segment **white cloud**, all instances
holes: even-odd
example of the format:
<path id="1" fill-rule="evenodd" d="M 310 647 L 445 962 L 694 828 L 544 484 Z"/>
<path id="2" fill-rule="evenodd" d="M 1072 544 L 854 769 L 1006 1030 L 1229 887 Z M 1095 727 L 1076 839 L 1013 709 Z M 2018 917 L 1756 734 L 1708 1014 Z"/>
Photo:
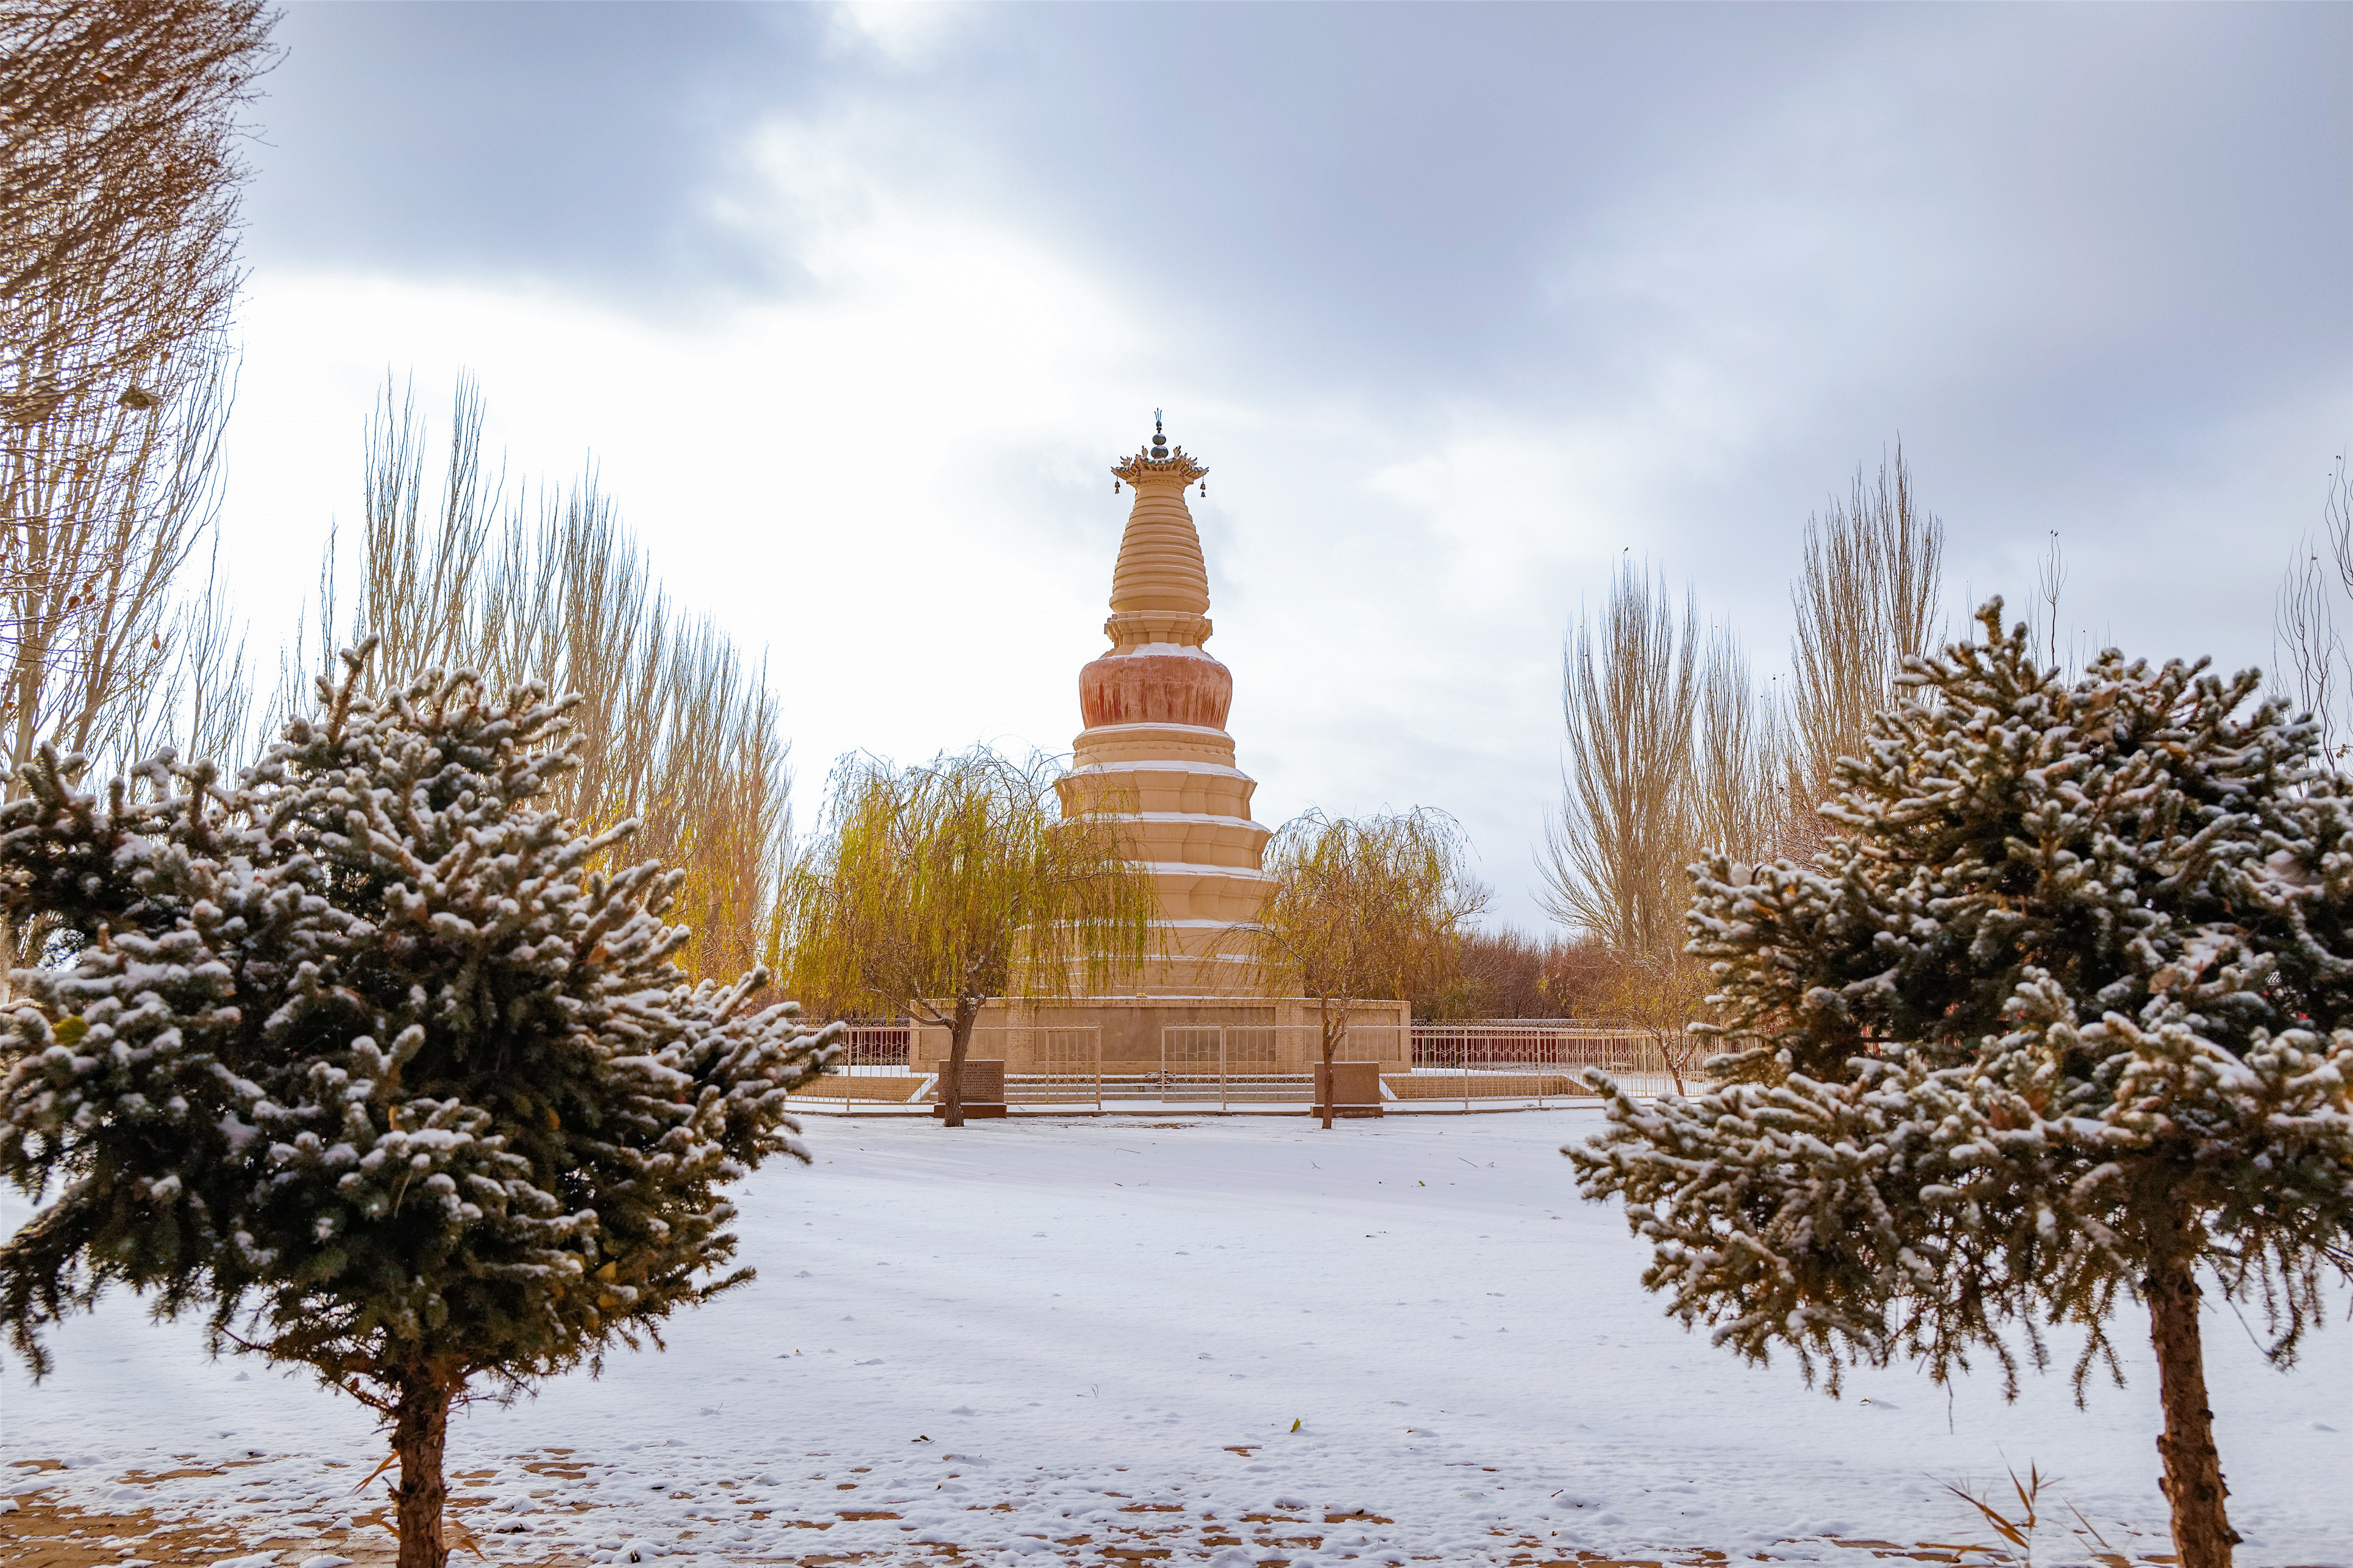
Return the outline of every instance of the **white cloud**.
<path id="1" fill-rule="evenodd" d="M 919 65 L 935 57 L 963 23 L 958 13 L 967 7 L 920 0 L 838 0 L 830 8 L 830 35 L 836 48 L 846 53 L 871 53 L 902 68 Z"/>

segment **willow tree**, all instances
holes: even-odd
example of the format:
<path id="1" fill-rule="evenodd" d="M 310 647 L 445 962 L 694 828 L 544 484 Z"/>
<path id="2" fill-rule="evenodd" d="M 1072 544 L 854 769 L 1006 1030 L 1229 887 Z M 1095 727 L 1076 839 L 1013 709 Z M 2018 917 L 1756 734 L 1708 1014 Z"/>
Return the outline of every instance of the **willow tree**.
<path id="1" fill-rule="evenodd" d="M 743 1283 L 723 1185 L 772 1154 L 807 1159 L 784 1109 L 788 1092 L 820 1068 L 829 1037 L 800 1028 L 795 1006 L 754 1003 L 767 975 L 690 984 L 671 962 L 688 934 L 663 918 L 681 879 L 649 863 L 607 879 L 589 868 L 616 835 L 591 837 L 546 805 L 550 784 L 574 763 L 560 701 L 534 686 L 492 700 L 470 675 L 427 675 L 379 700 L 361 689 L 362 653 L 259 763 L 227 783 L 212 764 L 160 758 L 97 795 L 79 787 L 80 759 L 44 751 L 0 816 L 0 911 L 46 914 L 87 937 L 70 963 L 16 973 L 28 998 L 0 1020 L 0 1174 L 44 1206 L 0 1248 L 0 1321 L 37 1373 L 48 1364 L 39 1331 L 120 1283 L 149 1296 L 161 1315 L 206 1310 L 214 1342 L 306 1368 L 383 1414 L 393 1433 L 400 1568 L 444 1568 L 444 1442 L 453 1404 L 512 1394 L 617 1346 L 655 1342 L 667 1316 Z"/>
<path id="2" fill-rule="evenodd" d="M 991 997 L 1104 994 L 1129 981 L 1146 955 L 1157 904 L 1150 876 L 1122 855 L 1113 801 L 1066 819 L 1054 805 L 1054 771 L 1039 758 L 1019 763 L 984 747 L 905 769 L 860 754 L 845 759 L 829 780 L 828 806 L 818 835 L 787 882 L 783 948 L 790 987 L 835 1012 L 906 1013 L 950 1030 L 950 1054 L 940 1082 L 947 1126 L 964 1124 L 962 1075 L 976 1018 Z"/>
<path id="3" fill-rule="evenodd" d="M 1643 1283 L 1671 1295 L 1672 1312 L 1752 1360 L 1788 1347 L 1808 1374 L 1914 1355 L 1941 1382 L 1982 1352 L 2001 1365 L 2013 1395 L 2020 1360 L 2045 1363 L 2047 1326 L 2082 1333 L 2076 1384 L 2107 1365 L 2117 1310 L 2135 1298 L 2146 1308 L 2165 1426 L 2158 1444 L 2181 1568 L 2227 1568 L 2233 1541 L 2202 1363 L 2199 1281 L 2267 1310 L 2283 1368 L 2326 1309 L 2329 1279 L 2353 1279 L 2353 798 L 2316 756 L 2316 730 L 2274 701 L 2245 710 L 2259 677 L 2222 680 L 2179 659 L 2156 669 L 2109 650 L 2072 682 L 2038 661 L 2027 626 L 2003 630 L 1999 599 L 1979 612 L 1985 638 L 1912 664 L 1913 700 L 1876 719 L 1825 812 L 1838 832 L 1814 858 L 1752 867 L 1716 856 L 1698 880 L 1691 944 L 1719 975 L 1723 1033 L 1745 1043 L 1712 1064 L 1727 1082 L 1693 1100 L 1641 1104 L 1611 1089 L 1605 1135 L 1569 1152 L 1588 1198 L 1623 1197 L 1630 1226 L 1655 1249 Z"/>
<path id="4" fill-rule="evenodd" d="M 1471 920 L 1485 906 L 1490 891 L 1468 872 L 1469 849 L 1453 818 L 1428 807 L 1403 814 L 1335 820 L 1313 810 L 1285 824 L 1270 842 L 1266 864 L 1273 884 L 1259 915 L 1263 958 L 1284 983 L 1317 1002 L 1321 1061 L 1328 1073 L 1356 1005 L 1372 999 L 1400 999 L 1436 989 L 1460 970 L 1461 944 Z M 1333 1126 L 1332 1095 L 1324 1094 L 1324 1128 Z"/>

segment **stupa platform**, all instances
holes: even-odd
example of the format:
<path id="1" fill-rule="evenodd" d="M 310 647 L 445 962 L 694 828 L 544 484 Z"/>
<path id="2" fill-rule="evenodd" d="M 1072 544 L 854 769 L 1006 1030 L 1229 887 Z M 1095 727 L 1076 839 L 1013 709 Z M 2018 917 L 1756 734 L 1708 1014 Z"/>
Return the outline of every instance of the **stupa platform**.
<path id="1" fill-rule="evenodd" d="M 1205 995 L 1082 996 L 1054 1002 L 992 1001 L 984 1006 L 968 1049 L 968 1060 L 1004 1060 L 1008 1075 L 1097 1074 L 1124 1078 L 1142 1075 L 1249 1077 L 1255 1075 L 1294 1077 L 1309 1073 L 1321 1058 L 1321 1025 L 1314 998 Z M 1409 1005 L 1399 1000 L 1355 1003 L 1338 1059 L 1378 1062 L 1385 1071 L 1408 1071 L 1412 1064 Z M 915 1025 L 910 1036 L 908 1064 L 917 1073 L 935 1073 L 949 1053 L 950 1033 L 945 1026 Z"/>

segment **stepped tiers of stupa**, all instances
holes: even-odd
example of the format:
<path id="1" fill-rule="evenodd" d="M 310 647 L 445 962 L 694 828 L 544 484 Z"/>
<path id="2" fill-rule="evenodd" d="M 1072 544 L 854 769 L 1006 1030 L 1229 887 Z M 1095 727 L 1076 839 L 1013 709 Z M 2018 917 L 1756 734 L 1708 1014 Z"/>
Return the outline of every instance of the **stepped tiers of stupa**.
<path id="1" fill-rule="evenodd" d="M 982 1011 L 971 1055 L 1003 1059 L 1008 1073 L 1209 1076 L 1303 1072 L 1315 1053 L 1314 1008 L 1263 963 L 1255 921 L 1271 886 L 1262 860 L 1271 832 L 1250 816 L 1255 782 L 1237 767 L 1235 743 L 1225 729 L 1234 684 L 1229 668 L 1203 648 L 1212 632 L 1205 559 L 1186 496 L 1208 470 L 1166 437 L 1157 416 L 1151 443 L 1110 470 L 1134 498 L 1113 568 L 1106 650 L 1080 671 L 1081 731 L 1071 771 L 1058 784 L 1066 816 L 1106 809 L 1117 818 L 1124 853 L 1150 870 L 1158 900 L 1155 952 L 1119 994 L 990 1002 Z M 1359 1002 L 1351 1016 L 1350 1058 L 1403 1066 L 1409 1058 L 1405 1003 Z M 917 1027 L 910 1065 L 933 1071 L 947 1052 L 944 1027 Z"/>
<path id="2" fill-rule="evenodd" d="M 1130 858 L 1149 866 L 1160 901 L 1159 946 L 1135 989 L 1146 996 L 1262 994 L 1253 923 L 1268 888 L 1261 858 L 1271 831 L 1250 818 L 1254 781 L 1237 768 L 1234 742 L 1224 728 L 1232 695 L 1232 675 L 1203 647 L 1212 632 L 1205 562 L 1186 494 L 1208 471 L 1179 447 L 1171 449 L 1156 419 L 1153 444 L 1111 470 L 1134 495 L 1115 564 L 1105 634 L 1113 647 L 1079 672 L 1080 708 L 1085 729 L 1075 738 L 1073 767 L 1059 785 L 1066 816 L 1108 806 L 1120 819 L 1120 838 Z"/>

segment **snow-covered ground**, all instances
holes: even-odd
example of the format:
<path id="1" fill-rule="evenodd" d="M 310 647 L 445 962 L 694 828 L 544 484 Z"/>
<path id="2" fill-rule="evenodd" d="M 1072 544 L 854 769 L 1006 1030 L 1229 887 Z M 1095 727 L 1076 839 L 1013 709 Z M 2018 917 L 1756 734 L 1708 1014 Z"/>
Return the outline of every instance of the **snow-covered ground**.
<path id="1" fill-rule="evenodd" d="M 1328 1134 L 1293 1118 L 981 1122 L 954 1133 L 928 1121 L 808 1119 L 817 1164 L 767 1169 L 742 1192 L 744 1253 L 759 1281 L 673 1326 L 667 1352 L 627 1355 L 512 1407 L 473 1406 L 453 1427 L 451 1465 L 490 1557 L 792 1559 L 817 1552 L 921 1562 L 949 1542 L 979 1563 L 1103 1562 L 1106 1546 L 1167 1547 L 1177 1563 L 1522 1562 L 1707 1548 L 1736 1557 L 1869 1561 L 1829 1539 L 1989 1543 L 1991 1531 L 1944 1488 L 2042 1470 L 2045 1563 L 2091 1559 L 2070 1505 L 2122 1553 L 2168 1552 L 2157 1480 L 2155 1376 L 2137 1322 L 2126 1326 L 2128 1388 L 2098 1385 L 2077 1411 L 2060 1364 L 2006 1405 L 1992 1374 L 1947 1393 L 1908 1369 L 1858 1375 L 1840 1403 L 1804 1389 L 1792 1367 L 1749 1368 L 1665 1320 L 1637 1283 L 1645 1255 L 1615 1210 L 1581 1204 L 1557 1146 L 1597 1127 L 1597 1110 L 1347 1122 Z M 350 1489 L 383 1450 L 359 1406 L 248 1360 L 206 1361 L 194 1325 L 155 1325 L 127 1298 L 55 1333 L 58 1372 L 34 1387 L 12 1361 L 1 1375 L 5 1459 L 63 1458 L 52 1495 L 89 1506 L 237 1509 L 311 1521 L 373 1510 Z M 2334 1321 L 2288 1375 L 2269 1369 L 2229 1306 L 2210 1302 L 2205 1342 L 2242 1564 L 2353 1563 L 2353 1328 Z M 190 1468 L 177 1458 L 254 1460 L 219 1474 L 125 1488 L 121 1474 Z"/>

